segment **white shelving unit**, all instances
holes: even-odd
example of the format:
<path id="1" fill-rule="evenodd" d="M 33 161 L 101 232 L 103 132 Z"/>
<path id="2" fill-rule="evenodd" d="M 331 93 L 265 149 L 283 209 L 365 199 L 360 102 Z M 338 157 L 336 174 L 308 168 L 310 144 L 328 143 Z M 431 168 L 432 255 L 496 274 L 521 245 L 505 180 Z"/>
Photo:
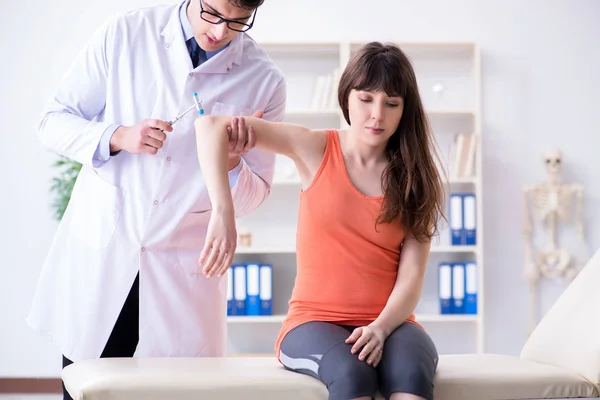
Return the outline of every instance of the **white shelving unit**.
<path id="1" fill-rule="evenodd" d="M 480 58 L 477 46 L 471 43 L 397 43 L 410 58 L 416 72 L 420 91 L 430 122 L 443 157 L 447 160 L 454 135 L 461 133 L 473 133 L 477 135 L 475 174 L 471 177 L 450 179 L 448 192 L 467 191 L 476 193 L 477 221 L 477 244 L 472 246 L 451 246 L 447 223 L 443 226 L 439 237 L 432 248 L 421 299 L 415 311 L 416 320 L 424 326 L 435 342 L 440 353 L 475 353 L 484 351 L 484 283 L 482 187 L 480 80 Z M 228 350 L 229 355 L 249 354 L 256 355 L 272 354 L 275 339 L 287 310 L 296 272 L 295 241 L 300 184 L 292 162 L 284 156 L 277 156 L 277 165 L 271 195 L 258 210 L 238 222 L 238 229 L 245 228 L 252 232 L 252 247 L 238 247 L 234 263 L 256 262 L 273 264 L 273 316 L 228 316 L 229 327 Z M 329 74 L 336 68 L 343 70 L 350 57 L 363 43 L 343 42 L 339 43 L 261 43 L 286 76 L 288 96 L 286 121 L 302 124 L 312 128 L 343 128 L 347 126 L 338 107 L 316 107 L 312 103 L 318 76 Z M 453 314 L 441 316 L 438 297 L 438 263 L 455 261 L 476 261 L 478 269 L 478 315 Z M 432 89 L 441 85 L 444 89 L 442 95 Z"/>

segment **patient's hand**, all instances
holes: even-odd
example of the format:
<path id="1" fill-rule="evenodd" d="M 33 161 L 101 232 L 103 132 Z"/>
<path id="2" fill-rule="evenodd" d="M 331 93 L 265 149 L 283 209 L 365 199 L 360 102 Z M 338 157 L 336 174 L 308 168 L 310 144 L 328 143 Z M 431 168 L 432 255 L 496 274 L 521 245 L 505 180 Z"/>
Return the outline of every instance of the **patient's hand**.
<path id="1" fill-rule="evenodd" d="M 224 211 L 213 210 L 208 227 L 205 244 L 200 256 L 198 264 L 204 274 L 208 277 L 212 277 L 213 275 L 222 276 L 231 265 L 236 247 L 237 237 L 233 207 L 231 210 L 222 210 Z"/>
<path id="2" fill-rule="evenodd" d="M 254 147 L 255 141 L 253 131 L 245 123 L 245 119 L 242 117 L 234 117 L 227 129 L 229 140 L 229 154 L 228 152 L 229 159 L 228 166 L 230 170 L 237 166 L 240 161 L 241 155 L 247 153 Z M 258 118 L 262 118 L 264 114 L 262 111 L 258 111 L 252 116 Z"/>
<path id="3" fill-rule="evenodd" d="M 360 351 L 359 356 L 359 360 L 364 361 L 375 368 L 381 360 L 383 353 L 383 347 L 387 337 L 385 331 L 375 324 L 372 324 L 368 326 L 357 327 L 345 341 L 348 344 L 352 344 L 351 353 L 355 354 Z"/>

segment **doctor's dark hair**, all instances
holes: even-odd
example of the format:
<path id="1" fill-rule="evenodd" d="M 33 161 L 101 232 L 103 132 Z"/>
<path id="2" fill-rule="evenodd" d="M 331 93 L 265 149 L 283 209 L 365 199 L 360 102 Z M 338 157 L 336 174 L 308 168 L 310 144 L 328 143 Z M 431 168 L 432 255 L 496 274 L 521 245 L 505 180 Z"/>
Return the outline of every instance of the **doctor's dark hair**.
<path id="1" fill-rule="evenodd" d="M 445 188 L 436 163 L 441 161 L 433 135 L 420 97 L 415 73 L 410 61 L 403 51 L 396 45 L 373 42 L 365 45 L 352 56 L 341 77 L 338 88 L 338 100 L 346 122 L 351 125 L 348 108 L 349 96 L 352 89 L 375 92 L 384 91 L 388 96 L 401 97 L 404 104 L 403 113 L 398 127 L 388 141 L 385 152 L 389 162 L 382 176 L 382 185 L 384 196 L 382 209 L 376 223 L 390 223 L 398 220 L 409 235 L 421 242 L 428 241 L 440 231 L 438 225 L 440 218 L 444 218 Z"/>
<path id="2" fill-rule="evenodd" d="M 263 4 L 264 0 L 229 0 L 230 4 L 247 10 L 253 10 L 257 8 Z"/>

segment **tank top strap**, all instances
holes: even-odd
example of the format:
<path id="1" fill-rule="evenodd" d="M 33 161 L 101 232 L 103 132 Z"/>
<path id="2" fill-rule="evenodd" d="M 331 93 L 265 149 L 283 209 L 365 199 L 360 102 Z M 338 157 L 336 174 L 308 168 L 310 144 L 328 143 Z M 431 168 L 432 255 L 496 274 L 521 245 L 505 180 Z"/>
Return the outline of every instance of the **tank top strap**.
<path id="1" fill-rule="evenodd" d="M 342 172 L 345 167 L 344 168 L 343 156 L 339 136 L 339 132 L 336 130 L 327 130 L 327 147 L 326 154 L 332 167 L 338 172 Z M 341 171 L 340 167 L 343 168 Z"/>

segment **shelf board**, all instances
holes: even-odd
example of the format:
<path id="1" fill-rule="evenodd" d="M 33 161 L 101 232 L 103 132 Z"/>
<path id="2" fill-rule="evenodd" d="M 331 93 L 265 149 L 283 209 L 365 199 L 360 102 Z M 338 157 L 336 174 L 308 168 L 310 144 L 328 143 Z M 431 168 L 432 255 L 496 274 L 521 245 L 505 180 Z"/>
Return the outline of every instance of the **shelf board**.
<path id="1" fill-rule="evenodd" d="M 229 323 L 282 323 L 286 315 L 255 316 L 247 316 L 228 316 L 227 319 Z"/>
<path id="2" fill-rule="evenodd" d="M 259 45 L 263 48 L 270 49 L 274 48 L 287 50 L 289 49 L 296 50 L 300 50 L 318 48 L 339 49 L 344 46 L 349 46 L 352 48 L 358 48 L 368 43 L 368 41 L 351 41 L 345 42 L 325 41 L 321 42 L 317 41 L 258 41 Z M 475 43 L 471 42 L 451 42 L 445 41 L 433 42 L 416 41 L 412 42 L 394 41 L 395 44 L 403 48 L 431 49 L 470 50 L 476 49 Z"/>
<path id="3" fill-rule="evenodd" d="M 475 115 L 475 111 L 471 109 L 426 109 L 426 113 L 432 116 L 473 116 Z"/>
<path id="4" fill-rule="evenodd" d="M 472 314 L 415 314 L 415 318 L 417 322 L 476 322 L 478 319 L 478 315 Z M 228 323 L 282 323 L 286 315 L 272 315 L 270 316 L 227 316 Z"/>
<path id="5" fill-rule="evenodd" d="M 278 42 L 259 42 L 260 47 L 269 53 L 306 53 L 304 52 L 332 53 L 337 54 L 340 50 L 340 43 L 330 42 Z"/>
<path id="6" fill-rule="evenodd" d="M 301 183 L 299 179 L 274 179 L 272 183 L 273 186 L 297 186 L 301 185 Z"/>
<path id="7" fill-rule="evenodd" d="M 244 247 L 238 247 L 234 253 L 238 255 L 251 254 L 294 254 L 296 251 L 294 247 L 252 247 L 248 248 Z M 480 248 L 475 245 L 463 245 L 459 246 L 447 245 L 435 245 L 431 247 L 431 253 L 462 253 L 477 252 Z"/>
<path id="8" fill-rule="evenodd" d="M 475 314 L 415 314 L 415 318 L 417 322 L 478 322 L 479 316 Z"/>
<path id="9" fill-rule="evenodd" d="M 435 245 L 431 247 L 430 253 L 457 253 L 478 252 L 478 246 L 476 245 Z"/>
<path id="10" fill-rule="evenodd" d="M 296 252 L 295 247 L 253 247 L 237 247 L 235 253 L 240 255 L 245 254 L 291 254 Z"/>
<path id="11" fill-rule="evenodd" d="M 450 184 L 462 184 L 464 183 L 475 184 L 478 182 L 478 178 L 474 176 L 472 177 L 466 177 L 450 178 L 449 181 Z"/>
<path id="12" fill-rule="evenodd" d="M 395 44 L 402 48 L 434 49 L 470 50 L 475 49 L 475 44 L 472 42 L 446 42 L 442 41 L 438 42 L 425 42 L 427 41 L 412 42 L 394 41 Z M 349 41 L 350 46 L 355 47 L 359 47 L 367 43 L 369 43 L 365 41 Z"/>

